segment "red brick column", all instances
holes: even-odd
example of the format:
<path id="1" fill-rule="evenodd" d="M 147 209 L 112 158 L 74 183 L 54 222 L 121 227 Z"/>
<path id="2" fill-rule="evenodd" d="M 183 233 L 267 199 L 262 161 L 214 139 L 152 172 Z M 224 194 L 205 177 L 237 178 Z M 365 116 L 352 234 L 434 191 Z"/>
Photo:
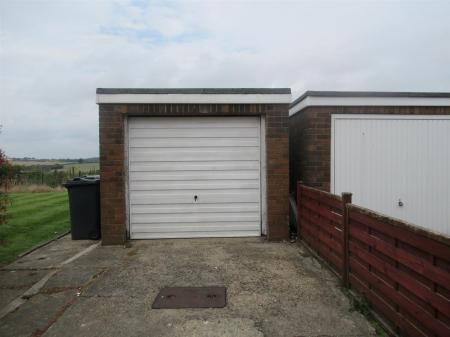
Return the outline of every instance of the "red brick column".
<path id="1" fill-rule="evenodd" d="M 289 221 L 289 149 L 288 126 L 288 104 L 278 104 L 276 105 L 265 105 L 266 121 L 266 129 L 267 193 L 267 235 L 269 240 L 283 240 L 288 239 Z"/>
<path id="2" fill-rule="evenodd" d="M 100 173 L 101 177 L 100 188 L 101 223 L 102 239 L 102 245 L 123 244 L 126 238 L 126 215 L 125 192 L 125 184 L 124 179 L 125 175 L 124 160 L 124 118 L 126 110 L 126 106 L 122 105 L 100 105 L 99 112 L 100 152 Z"/>

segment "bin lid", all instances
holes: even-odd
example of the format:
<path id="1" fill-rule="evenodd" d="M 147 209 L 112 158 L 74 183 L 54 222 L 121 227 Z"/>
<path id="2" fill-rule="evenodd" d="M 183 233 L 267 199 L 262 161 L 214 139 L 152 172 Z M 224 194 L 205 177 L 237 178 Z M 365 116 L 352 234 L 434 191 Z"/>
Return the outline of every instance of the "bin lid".
<path id="1" fill-rule="evenodd" d="M 92 175 L 88 176 L 76 177 L 71 180 L 69 180 L 64 184 L 62 185 L 65 187 L 80 186 L 98 184 L 100 183 L 100 176 L 98 175 Z"/>

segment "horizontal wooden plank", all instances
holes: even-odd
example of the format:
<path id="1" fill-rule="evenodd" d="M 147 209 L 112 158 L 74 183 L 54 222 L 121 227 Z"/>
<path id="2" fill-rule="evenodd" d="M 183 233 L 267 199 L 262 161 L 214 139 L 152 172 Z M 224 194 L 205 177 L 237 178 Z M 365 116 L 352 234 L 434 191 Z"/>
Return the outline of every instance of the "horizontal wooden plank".
<path id="1" fill-rule="evenodd" d="M 153 204 L 157 205 L 166 204 L 204 204 L 227 203 L 239 203 L 243 202 L 260 203 L 260 191 L 258 190 L 244 189 L 246 190 L 225 190 L 203 191 L 191 191 L 185 190 L 175 191 L 171 190 L 163 191 L 130 191 L 130 203 L 134 205 L 143 204 Z M 194 195 L 197 195 L 197 201 L 194 200 Z"/>
<path id="2" fill-rule="evenodd" d="M 362 278 L 368 282 L 387 298 L 395 302 L 401 308 L 424 326 L 440 336 L 446 336 L 450 335 L 450 327 L 446 325 L 441 321 L 437 319 L 415 302 L 401 293 L 397 291 L 382 280 L 376 275 L 368 270 L 361 272 L 361 270 L 353 269 L 352 273 L 358 273 L 358 278 Z M 387 270 L 387 263 L 378 259 L 374 255 L 370 255 L 355 245 L 350 244 L 351 250 L 351 254 L 367 262 L 380 271 Z"/>
<path id="3" fill-rule="evenodd" d="M 129 185 L 129 189 L 134 191 L 141 190 L 150 190 L 154 191 L 163 190 L 200 190 L 233 189 L 259 189 L 260 185 L 260 179 L 247 179 L 249 180 L 240 179 L 238 180 L 201 180 L 197 181 L 193 180 L 179 181 L 131 181 Z"/>
<path id="4" fill-rule="evenodd" d="M 329 220 L 333 221 L 338 228 L 341 227 L 342 221 L 342 215 L 331 211 L 328 207 L 322 205 L 322 206 L 319 205 L 312 201 L 303 199 L 302 201 L 301 199 L 301 207 L 305 207 L 306 208 Z"/>
<path id="5" fill-rule="evenodd" d="M 320 243 L 319 251 L 322 253 L 324 251 L 327 253 L 331 251 L 335 256 L 334 261 L 337 261 L 336 265 L 341 269 L 342 267 L 342 253 L 341 248 L 339 245 L 335 245 L 335 242 L 331 240 L 322 233 L 315 231 L 310 227 L 306 227 L 308 228 L 304 228 L 304 232 L 308 233 L 308 235 L 316 241 Z"/>
<path id="6" fill-rule="evenodd" d="M 450 314 L 450 301 L 432 291 L 432 290 L 416 280 L 412 277 L 404 272 L 386 263 L 374 256 L 371 258 L 367 257 L 370 255 L 368 252 L 362 255 L 365 255 L 364 261 L 371 265 L 380 272 L 384 274 L 397 283 L 410 291 L 416 296 L 437 310 L 447 315 Z M 352 261 L 350 261 L 350 265 L 352 268 Z M 356 256 L 361 257 L 361 254 Z"/>
<path id="7" fill-rule="evenodd" d="M 349 280 L 351 285 L 354 289 L 365 297 L 374 308 L 376 312 L 382 316 L 387 322 L 392 324 L 393 327 L 398 326 L 401 330 L 406 336 L 415 337 L 431 337 L 426 335 L 400 313 L 393 310 L 391 306 L 376 294 L 370 289 L 354 274 L 349 274 Z"/>
<path id="8" fill-rule="evenodd" d="M 301 226 L 310 232 L 316 237 L 320 239 L 326 246 L 334 251 L 339 256 L 343 256 L 343 250 L 342 246 L 343 242 L 335 238 L 333 239 L 328 232 L 323 231 L 323 227 L 318 227 L 312 223 L 307 219 L 301 215 Z"/>
<path id="9" fill-rule="evenodd" d="M 195 127 L 187 128 L 173 128 L 143 129 L 130 129 L 129 135 L 130 139 L 141 138 L 141 137 L 148 138 L 204 138 L 219 137 L 224 138 L 228 137 L 251 138 L 255 138 L 259 137 L 259 128 L 255 127 L 239 127 L 235 128 L 225 127 L 219 127 L 200 128 Z"/>
<path id="10" fill-rule="evenodd" d="M 314 216 L 314 214 L 311 214 L 310 211 L 304 209 L 304 208 L 300 207 L 300 217 L 302 217 L 308 221 L 310 222 L 308 223 L 314 224 L 318 226 L 324 231 L 335 238 L 337 242 L 343 242 L 344 237 L 343 236 L 343 231 L 338 227 L 337 226 L 335 222 L 330 222 L 330 221 L 319 216 Z"/>
<path id="11" fill-rule="evenodd" d="M 174 214 L 181 213 L 212 213 L 217 212 L 221 213 L 234 212 L 260 212 L 260 203 L 235 203 L 213 204 L 202 204 L 194 203 L 192 204 L 177 204 L 155 205 L 130 205 L 130 212 L 135 214 L 142 213 L 152 214 L 163 213 L 170 213 Z"/>
<path id="12" fill-rule="evenodd" d="M 434 255 L 447 261 L 450 261 L 450 251 L 449 246 L 425 236 L 418 234 L 421 232 L 408 230 L 407 226 L 401 227 L 386 223 L 387 222 L 377 220 L 376 218 L 362 212 L 357 207 L 349 207 L 349 216 L 351 221 L 356 221 L 392 237 L 416 247 L 426 247 L 426 251 Z"/>
<path id="13" fill-rule="evenodd" d="M 364 214 L 381 222 L 388 224 L 401 230 L 405 230 L 411 233 L 413 233 L 417 236 L 427 238 L 432 241 L 439 242 L 450 250 L 450 233 L 446 233 L 447 223 L 440 224 L 433 223 L 432 219 L 428 220 L 428 225 L 430 229 L 423 227 L 422 225 L 427 223 L 427 221 L 422 221 L 421 225 L 417 225 L 413 223 L 393 217 L 391 217 L 383 213 L 352 204 L 349 204 L 349 208 L 353 209 L 359 213 Z M 434 227 L 437 231 L 432 230 Z M 444 230 L 444 232 L 440 232 L 440 230 Z M 446 222 L 449 219 L 445 219 Z"/>
<path id="14" fill-rule="evenodd" d="M 259 180 L 260 176 L 259 171 L 243 170 L 244 171 L 237 170 L 233 171 L 187 171 L 186 172 L 180 171 L 154 172 L 130 172 L 129 174 L 130 184 L 134 182 L 155 181 L 192 181 L 225 180 Z"/>
<path id="15" fill-rule="evenodd" d="M 137 172 L 141 171 L 154 172 L 163 171 L 161 172 L 172 171 L 215 171 L 256 170 L 260 170 L 260 162 L 257 160 L 244 160 L 234 161 L 231 160 L 227 161 L 176 161 L 178 162 L 168 161 L 155 162 L 149 161 L 130 161 L 129 170 L 131 172 Z"/>
<path id="16" fill-rule="evenodd" d="M 217 137 L 205 138 L 154 138 L 139 137 L 141 138 L 130 138 L 129 143 L 129 148 L 184 148 L 197 147 L 201 148 L 210 147 L 259 147 L 260 143 L 259 138 L 221 138 Z"/>
<path id="17" fill-rule="evenodd" d="M 315 231 L 311 230 L 311 227 L 303 227 L 302 234 L 306 242 L 312 246 L 317 253 L 333 267 L 339 273 L 337 274 L 342 274 L 342 265 L 343 267 L 342 259 L 337 256 L 337 255 L 330 252 L 330 248 Z"/>
<path id="18" fill-rule="evenodd" d="M 355 226 L 350 226 L 350 236 L 370 246 L 380 252 L 406 266 L 433 282 L 436 282 L 445 288 L 450 290 L 450 271 L 432 265 L 430 261 L 414 255 L 407 251 L 389 244 L 389 243 L 378 238 L 370 235 L 368 233 L 354 227 Z M 448 311 L 450 314 L 450 307 L 448 307 Z"/>
<path id="19" fill-rule="evenodd" d="M 306 195 L 307 197 L 315 200 L 334 208 L 339 209 L 342 213 L 343 207 L 343 205 L 341 200 L 339 200 L 334 196 L 330 194 L 323 191 L 320 191 L 314 190 L 310 188 L 303 187 L 302 189 L 301 187 L 301 196 Z"/>
<path id="20" fill-rule="evenodd" d="M 228 116 L 224 117 L 220 116 L 182 117 L 161 117 L 153 116 L 151 117 L 131 117 L 128 121 L 128 125 L 130 129 L 143 128 L 149 129 L 170 128 L 206 128 L 217 127 L 217 126 L 234 128 L 241 127 L 252 127 L 260 125 L 260 117 L 242 116 Z"/>

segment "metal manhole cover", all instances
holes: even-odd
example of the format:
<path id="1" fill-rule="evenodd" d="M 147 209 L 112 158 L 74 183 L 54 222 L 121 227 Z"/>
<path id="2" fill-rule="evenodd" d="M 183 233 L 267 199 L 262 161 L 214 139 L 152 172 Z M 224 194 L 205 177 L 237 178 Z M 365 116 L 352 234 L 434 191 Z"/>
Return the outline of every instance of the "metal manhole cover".
<path id="1" fill-rule="evenodd" d="M 215 286 L 213 287 L 165 287 L 160 291 L 152 305 L 152 309 L 169 309 L 192 308 L 222 308 L 226 306 L 226 288 Z"/>

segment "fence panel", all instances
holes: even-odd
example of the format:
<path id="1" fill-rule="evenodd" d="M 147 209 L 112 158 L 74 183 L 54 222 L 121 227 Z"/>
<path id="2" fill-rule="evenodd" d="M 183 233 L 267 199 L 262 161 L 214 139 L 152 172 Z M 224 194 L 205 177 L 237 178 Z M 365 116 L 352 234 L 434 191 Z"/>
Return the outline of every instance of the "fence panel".
<path id="1" fill-rule="evenodd" d="M 297 201 L 298 205 L 298 232 L 302 239 L 333 267 L 334 271 L 342 276 L 344 272 L 344 244 L 343 221 L 342 222 L 344 208 L 342 198 L 322 191 L 299 184 L 298 189 Z"/>
<path id="2" fill-rule="evenodd" d="M 353 205 L 348 205 L 349 227 L 349 275 L 350 285 L 361 292 L 377 310 L 392 326 L 397 332 L 413 336 L 450 336 L 450 239 Z"/>
<path id="3" fill-rule="evenodd" d="M 350 195 L 345 194 L 341 197 L 299 184 L 297 190 L 298 224 L 298 231 L 301 239 L 319 254 L 342 279 L 344 284 L 363 295 L 368 301 L 373 309 L 393 331 L 403 336 L 431 337 L 442 336 L 450 336 L 450 238 L 439 235 L 403 222 L 351 204 Z"/>

